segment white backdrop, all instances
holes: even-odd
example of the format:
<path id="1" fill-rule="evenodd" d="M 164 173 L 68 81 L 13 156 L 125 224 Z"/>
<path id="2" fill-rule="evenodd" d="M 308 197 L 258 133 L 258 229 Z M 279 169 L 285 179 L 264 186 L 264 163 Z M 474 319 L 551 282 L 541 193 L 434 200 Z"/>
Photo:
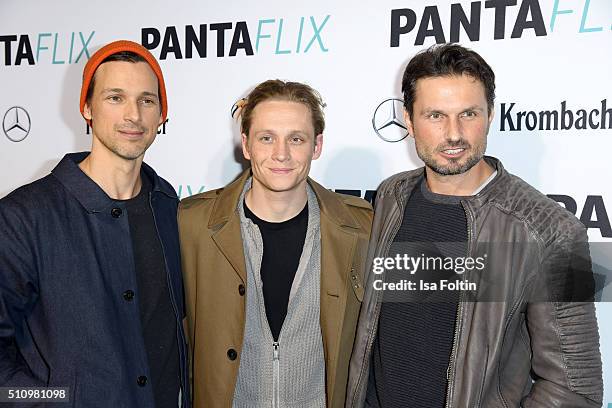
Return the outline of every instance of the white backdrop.
<path id="1" fill-rule="evenodd" d="M 492 65 L 497 77 L 496 117 L 489 133 L 488 153 L 502 159 L 505 167 L 545 193 L 564 196 L 588 224 L 590 241 L 612 243 L 608 210 L 612 208 L 609 157 L 612 150 L 612 74 L 612 2 L 608 0 L 518 0 L 515 6 L 492 8 L 497 3 L 436 0 L 401 0 L 366 2 L 312 0 L 298 3 L 278 0 L 260 1 L 207 2 L 192 0 L 173 3 L 162 0 L 86 2 L 73 0 L 47 1 L 0 0 L 0 117 L 5 131 L 0 134 L 0 196 L 49 172 L 65 152 L 88 150 L 91 141 L 77 107 L 82 70 L 87 57 L 103 44 L 120 38 L 151 44 L 159 32 L 159 44 L 150 50 L 158 57 L 165 75 L 169 98 L 169 120 L 145 160 L 174 185 L 182 197 L 226 184 L 241 171 L 238 125 L 230 119 L 231 104 L 264 79 L 277 78 L 307 82 L 319 91 L 327 104 L 323 156 L 313 164 L 311 175 L 329 188 L 359 190 L 362 196 L 391 174 L 422 165 L 409 139 L 394 143 L 385 141 L 374 131 L 372 120 L 377 106 L 387 99 L 400 97 L 401 74 L 408 59 L 417 51 L 437 41 L 450 41 L 453 23 L 463 10 L 471 23 L 471 39 L 462 27 L 456 40 L 480 53 Z M 604 366 L 605 408 L 612 405 L 612 304 L 597 303 Z M 561 110 L 562 101 L 574 118 L 588 115 L 567 129 L 540 129 L 539 111 Z M 593 247 L 593 256 L 599 271 L 612 270 L 612 254 L 601 246 Z M 392 107 L 387 104 L 380 107 L 374 123 L 380 126 L 388 118 Z M 520 130 L 510 131 L 521 111 L 528 112 Z M 602 112 L 589 114 L 592 110 L 601 111 L 603 103 L 610 112 L 602 126 Z M 188 39 L 194 32 L 199 42 L 201 55 Z M 514 103 L 510 120 L 500 114 Z M 380 132 L 386 138 L 399 135 L 388 129 Z M 12 128 L 17 117 L 23 129 Z M 609 289 L 603 297 L 612 298 Z"/>

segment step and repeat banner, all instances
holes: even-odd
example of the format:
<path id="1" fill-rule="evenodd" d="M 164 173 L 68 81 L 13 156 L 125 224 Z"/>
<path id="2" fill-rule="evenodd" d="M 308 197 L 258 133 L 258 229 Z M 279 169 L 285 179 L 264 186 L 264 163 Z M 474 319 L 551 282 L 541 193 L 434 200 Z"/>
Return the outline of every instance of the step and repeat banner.
<path id="1" fill-rule="evenodd" d="M 370 2 L 311 0 L 307 2 L 288 2 L 279 0 L 218 2 L 191 0 L 176 2 L 153 0 L 85 2 L 73 0 L 47 1 L 0 0 L 0 197 L 48 173 L 66 152 L 89 150 L 91 136 L 78 108 L 82 69 L 88 58 L 102 45 L 121 38 L 140 42 L 159 59 L 167 83 L 169 114 L 145 160 L 174 185 L 181 198 L 224 185 L 234 179 L 244 166 L 239 145 L 239 127 L 230 114 L 233 103 L 263 80 L 276 78 L 306 82 L 319 91 L 324 99 L 327 124 L 322 157 L 313 163 L 311 176 L 329 188 L 370 199 L 381 181 L 394 173 L 422 166 L 403 124 L 400 86 L 404 65 L 415 53 L 435 43 L 456 42 L 478 51 L 496 71 L 495 117 L 488 138 L 488 153 L 501 159 L 508 170 L 521 177 L 575 214 L 588 228 L 595 271 L 605 299 L 612 299 L 609 285 L 612 255 L 604 243 L 611 243 L 612 180 L 610 167 L 612 148 L 612 2 L 608 0 L 489 0 L 485 1 L 397 0 Z M 604 364 L 605 407 L 612 407 L 612 303 L 598 302 L 597 307 Z"/>

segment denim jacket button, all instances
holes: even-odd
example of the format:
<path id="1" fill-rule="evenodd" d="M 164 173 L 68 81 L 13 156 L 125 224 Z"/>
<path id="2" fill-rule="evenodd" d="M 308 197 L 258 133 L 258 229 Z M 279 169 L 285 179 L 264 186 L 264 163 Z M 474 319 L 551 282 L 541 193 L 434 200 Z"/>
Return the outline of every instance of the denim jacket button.
<path id="1" fill-rule="evenodd" d="M 132 301 L 134 297 L 134 292 L 131 290 L 125 290 L 127 291 L 123 292 L 123 298 L 127 301 Z"/>

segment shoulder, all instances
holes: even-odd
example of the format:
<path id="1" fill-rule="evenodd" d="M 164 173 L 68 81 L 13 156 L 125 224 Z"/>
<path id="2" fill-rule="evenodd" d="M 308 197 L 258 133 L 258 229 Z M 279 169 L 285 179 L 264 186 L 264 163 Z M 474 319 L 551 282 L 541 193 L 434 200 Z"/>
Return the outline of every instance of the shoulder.
<path id="1" fill-rule="evenodd" d="M 22 186 L 7 194 L 4 198 L 0 199 L 0 210 L 15 209 L 21 209 L 25 211 L 29 211 L 42 210 L 46 208 L 51 201 L 53 203 L 59 200 L 63 200 L 66 192 L 59 181 L 52 175 L 47 176 L 30 183 Z"/>
<path id="2" fill-rule="evenodd" d="M 48 176 L 18 188 L 0 200 L 0 230 L 10 229 L 17 233 L 24 233 L 30 230 L 40 223 L 53 216 L 61 208 L 65 208 L 67 202 L 70 198 L 68 194 L 56 178 L 49 174 Z"/>
<path id="3" fill-rule="evenodd" d="M 160 190 L 166 194 L 178 200 L 178 196 L 175 189 L 174 188 L 167 180 L 162 177 L 158 176 L 155 177 L 157 177 L 157 181 L 159 185 Z"/>
<path id="4" fill-rule="evenodd" d="M 342 202 L 344 209 L 348 214 L 348 218 L 356 222 L 362 232 L 369 234 L 371 230 L 371 226 L 374 213 L 371 204 L 367 201 L 361 198 L 354 196 L 332 192 L 340 202 Z"/>
<path id="5" fill-rule="evenodd" d="M 345 194 L 337 193 L 333 193 L 336 194 L 341 201 L 346 205 L 357 210 L 363 210 L 367 212 L 373 212 L 372 206 L 369 202 L 359 197 Z"/>
<path id="6" fill-rule="evenodd" d="M 190 231 L 196 232 L 207 227 L 211 218 L 220 193 L 225 189 L 219 188 L 190 196 L 181 200 L 178 209 L 178 222 L 181 233 L 186 233 Z"/>
<path id="7" fill-rule="evenodd" d="M 489 201 L 503 211 L 516 217 L 522 221 L 547 245 L 569 235 L 586 235 L 586 228 L 573 214 L 553 200 L 517 176 L 506 172 L 506 177 L 497 184 Z"/>
<path id="8" fill-rule="evenodd" d="M 179 210 L 188 212 L 193 211 L 204 209 L 213 205 L 220 194 L 225 188 L 216 189 L 207 191 L 190 196 L 181 200 L 179 206 Z"/>
<path id="9" fill-rule="evenodd" d="M 423 175 L 424 169 L 423 167 L 394 174 L 382 181 L 377 190 L 377 198 L 390 194 L 399 186 L 404 183 L 410 181 Z"/>

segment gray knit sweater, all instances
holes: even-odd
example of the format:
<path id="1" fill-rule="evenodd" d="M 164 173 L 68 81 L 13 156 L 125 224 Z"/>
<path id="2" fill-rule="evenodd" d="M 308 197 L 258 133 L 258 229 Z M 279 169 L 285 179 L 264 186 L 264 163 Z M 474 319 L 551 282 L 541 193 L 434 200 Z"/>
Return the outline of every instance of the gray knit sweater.
<path id="1" fill-rule="evenodd" d="M 287 313 L 277 343 L 273 339 L 266 317 L 260 269 L 263 256 L 263 241 L 258 227 L 244 215 L 243 203 L 245 194 L 251 187 L 251 179 L 248 179 L 237 206 L 241 222 L 241 231 L 247 272 L 246 311 L 245 331 L 241 354 L 239 371 L 233 399 L 233 407 L 238 408 L 280 407 L 285 408 L 314 408 L 325 407 L 325 365 L 320 323 L 320 212 L 315 194 L 308 185 L 308 226 L 303 250 L 290 293 Z"/>

